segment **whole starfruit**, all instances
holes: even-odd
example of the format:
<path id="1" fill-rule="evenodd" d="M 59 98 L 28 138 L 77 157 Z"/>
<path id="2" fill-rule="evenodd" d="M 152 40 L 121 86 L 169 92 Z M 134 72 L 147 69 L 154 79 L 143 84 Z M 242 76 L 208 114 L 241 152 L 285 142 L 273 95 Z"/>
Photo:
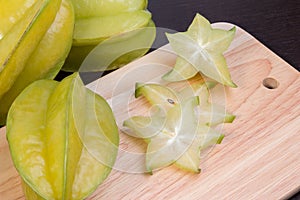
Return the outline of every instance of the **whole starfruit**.
<path id="1" fill-rule="evenodd" d="M 106 178 L 109 174 L 116 159 L 118 150 L 119 140 L 118 129 L 111 108 L 102 97 L 85 88 L 78 74 L 74 74 L 66 78 L 61 82 L 57 82 L 53 80 L 39 80 L 26 87 L 16 99 L 9 110 L 7 122 L 7 138 L 13 162 L 22 179 L 23 188 L 26 198 L 31 200 L 40 199 L 54 199 L 61 200 L 84 199 L 94 191 Z"/>
<path id="2" fill-rule="evenodd" d="M 0 96 L 0 125 L 5 124 L 8 110 L 14 100 L 26 86 L 38 79 L 50 79 L 54 78 L 61 68 L 71 48 L 74 23 L 74 10 L 70 0 L 11 0 L 9 1 L 2 1 L 0 5 Z"/>
<path id="3" fill-rule="evenodd" d="M 101 71 L 112 70 L 121 67 L 135 59 L 144 55 L 150 48 L 155 39 L 156 33 L 155 25 L 151 18 L 152 17 L 151 13 L 147 10 L 147 0 L 92 0 L 88 1 L 84 0 L 72 0 L 75 10 L 75 24 L 72 49 L 62 69 L 66 71 L 75 71 L 79 70 L 83 72 L 90 71 Z M 92 66 L 85 66 L 81 67 L 84 60 L 92 52 L 102 57 L 109 57 L 109 63 L 102 64 L 92 64 Z M 99 60 L 101 63 L 101 59 L 96 59 Z"/>

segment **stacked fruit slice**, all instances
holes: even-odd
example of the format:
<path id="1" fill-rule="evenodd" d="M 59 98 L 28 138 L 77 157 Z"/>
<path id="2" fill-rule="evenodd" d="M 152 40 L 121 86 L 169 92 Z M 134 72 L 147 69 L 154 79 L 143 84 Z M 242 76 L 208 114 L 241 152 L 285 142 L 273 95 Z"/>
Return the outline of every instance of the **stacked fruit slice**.
<path id="1" fill-rule="evenodd" d="M 148 144 L 146 155 L 146 170 L 152 174 L 152 170 L 164 167 L 174 163 L 178 166 L 186 170 L 199 173 L 200 153 L 211 145 L 220 143 L 225 136 L 212 128 L 220 123 L 231 123 L 235 118 L 235 116 L 227 113 L 223 107 L 215 104 L 211 103 L 209 89 L 213 87 L 218 82 L 226 86 L 237 87 L 231 79 L 230 73 L 227 66 L 226 60 L 223 54 L 232 42 L 235 32 L 235 27 L 228 31 L 219 29 L 212 29 L 210 22 L 198 13 L 186 32 L 171 34 L 167 34 L 168 39 L 172 48 L 178 56 L 174 68 L 162 77 L 165 80 L 172 82 L 187 80 L 193 77 L 197 74 L 203 75 L 201 81 L 188 86 L 181 91 L 177 92 L 165 86 L 157 84 L 136 84 L 135 93 L 135 97 L 144 96 L 151 104 L 156 106 L 158 111 L 152 115 L 148 116 L 134 116 L 124 121 L 123 125 L 135 132 L 130 134 L 144 139 Z"/>
<path id="2" fill-rule="evenodd" d="M 24 190 L 27 199 L 83 199 L 96 189 L 99 184 L 108 176 L 115 161 L 118 149 L 118 131 L 113 114 L 109 106 L 104 99 L 85 88 L 77 73 L 66 78 L 61 83 L 51 80 L 40 80 L 35 82 L 29 86 L 16 98 L 9 111 L 7 123 L 7 137 L 13 161 L 18 171 L 22 178 Z"/>
<path id="3" fill-rule="evenodd" d="M 151 13 L 146 10 L 147 6 L 147 0 L 114 0 L 110 1 L 104 0 L 94 0 L 90 1 L 82 0 L 72 0 L 75 7 L 75 16 L 76 16 L 73 40 L 73 46 L 64 66 L 63 69 L 67 71 L 74 71 L 78 70 L 87 55 L 99 44 L 101 45 L 104 41 L 106 41 L 105 45 L 118 45 L 113 48 L 114 50 L 123 49 L 121 53 L 112 51 L 108 52 L 101 50 L 101 46 L 98 46 L 96 51 L 101 51 L 101 54 L 105 54 L 103 57 L 111 56 L 110 64 L 106 66 L 95 66 L 81 67 L 79 71 L 101 71 L 110 70 L 121 66 L 140 56 L 144 55 L 151 46 L 154 40 L 156 32 L 154 24 L 151 18 Z M 124 45 L 123 41 L 127 41 L 126 45 Z"/>
<path id="4" fill-rule="evenodd" d="M 0 124 L 5 124 L 6 116 L 9 108 L 13 101 L 22 90 L 31 83 L 36 80 L 44 78 L 54 78 L 61 68 L 68 53 L 71 47 L 74 21 L 74 12 L 70 0 L 16 0 L 14 1 L 3 1 L 1 4 L 0 16 L 1 20 L 0 27 L 0 103 Z"/>
<path id="5" fill-rule="evenodd" d="M 179 92 L 177 92 L 168 87 L 157 84 L 136 84 L 135 97 L 143 96 L 153 105 L 158 107 L 157 112 L 150 116 L 134 116 L 124 121 L 123 125 L 131 129 L 137 137 L 143 138 L 148 144 L 146 155 L 146 167 L 148 172 L 152 173 L 152 170 L 164 167 L 174 163 L 178 166 L 189 171 L 196 172 L 200 172 L 199 166 L 200 162 L 200 151 L 204 150 L 209 146 L 220 143 L 223 139 L 224 135 L 213 129 L 213 126 L 223 123 L 230 123 L 234 120 L 235 116 L 227 113 L 223 107 L 218 105 L 213 104 L 208 100 L 210 95 L 209 88 L 215 84 L 211 83 L 205 84 L 204 82 L 201 83 L 195 83 Z"/>

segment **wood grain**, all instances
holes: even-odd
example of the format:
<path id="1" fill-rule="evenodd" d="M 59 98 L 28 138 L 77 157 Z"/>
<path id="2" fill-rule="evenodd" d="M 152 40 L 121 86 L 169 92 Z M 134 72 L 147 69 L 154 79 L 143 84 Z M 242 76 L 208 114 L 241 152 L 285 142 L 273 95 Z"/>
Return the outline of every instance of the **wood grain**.
<path id="1" fill-rule="evenodd" d="M 130 115 L 145 113 L 147 104 L 143 99 L 133 99 L 134 82 L 155 82 L 168 85 L 175 88 L 180 88 L 180 84 L 170 84 L 161 80 L 161 75 L 168 71 L 173 64 L 176 57 L 170 50 L 169 46 L 153 52 L 139 60 L 132 63 L 91 83 L 88 87 L 100 94 L 108 100 L 115 114 L 120 130 L 121 139 L 118 160 L 109 178 L 91 195 L 88 199 L 276 199 L 285 198 L 300 188 L 300 125 L 300 77 L 298 72 L 242 29 L 238 28 L 236 36 L 230 48 L 225 54 L 234 81 L 239 87 L 234 89 L 217 86 L 212 94 L 214 99 L 221 103 L 226 103 L 226 108 L 237 116 L 233 124 L 229 124 L 219 127 L 226 136 L 222 143 L 216 146 L 203 158 L 201 166 L 202 172 L 196 175 L 179 170 L 172 166 L 154 172 L 154 176 L 143 174 L 143 153 L 146 147 L 141 141 L 132 138 L 123 133 L 122 121 Z M 20 179 L 12 164 L 5 136 L 5 129 L 1 129 L 0 134 L 0 199 L 24 199 L 20 184 Z M 266 77 L 273 77 L 279 84 L 277 89 L 268 89 L 262 83 Z M 233 25 L 224 23 L 218 23 L 213 26 L 227 29 Z M 196 77 L 193 81 L 197 81 Z"/>

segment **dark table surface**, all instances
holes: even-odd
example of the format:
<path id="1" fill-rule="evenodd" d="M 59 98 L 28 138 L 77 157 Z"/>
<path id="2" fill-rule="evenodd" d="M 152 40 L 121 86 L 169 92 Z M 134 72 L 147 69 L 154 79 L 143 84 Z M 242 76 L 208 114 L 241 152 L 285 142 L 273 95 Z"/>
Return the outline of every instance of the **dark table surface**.
<path id="1" fill-rule="evenodd" d="M 300 72 L 300 0 L 149 0 L 148 9 L 153 13 L 153 19 L 158 27 L 168 28 L 178 31 L 185 31 L 193 19 L 196 13 L 199 13 L 205 17 L 211 22 L 230 22 L 242 28 L 252 35 L 295 68 Z M 300 191 L 289 198 L 294 200 L 300 199 Z"/>
<path id="2" fill-rule="evenodd" d="M 242 28 L 251 34 L 266 46 L 294 67 L 300 71 L 300 0 L 217 0 L 149 0 L 148 9 L 152 12 L 154 21 L 158 27 L 168 28 L 178 31 L 185 31 L 197 12 L 205 17 L 211 22 L 230 22 Z"/>

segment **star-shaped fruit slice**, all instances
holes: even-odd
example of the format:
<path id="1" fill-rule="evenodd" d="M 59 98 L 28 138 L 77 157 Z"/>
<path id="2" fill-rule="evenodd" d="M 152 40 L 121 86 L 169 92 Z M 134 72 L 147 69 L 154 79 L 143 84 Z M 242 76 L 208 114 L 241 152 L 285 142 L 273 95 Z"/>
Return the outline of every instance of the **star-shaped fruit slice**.
<path id="1" fill-rule="evenodd" d="M 208 77 L 224 85 L 232 87 L 237 87 L 231 79 L 230 73 L 223 53 L 227 50 L 233 39 L 236 31 L 235 27 L 229 30 L 216 29 L 212 28 L 209 21 L 199 14 L 197 14 L 192 23 L 186 32 L 181 32 L 173 34 L 167 34 L 168 39 L 172 48 L 178 56 L 175 66 L 172 70 L 163 76 L 163 79 L 170 81 L 181 81 L 193 77 L 199 72 Z"/>
<path id="2" fill-rule="evenodd" d="M 149 117 L 137 116 L 125 120 L 123 125 L 135 131 L 138 136 L 142 138 L 145 138 L 148 143 L 146 155 L 146 166 L 147 172 L 152 173 L 153 170 L 168 166 L 173 163 L 181 157 L 186 151 L 192 143 L 194 138 L 197 133 L 197 129 L 198 125 L 196 116 L 195 115 L 194 109 L 199 103 L 199 97 L 193 97 L 180 104 L 177 104 L 166 112 L 165 117 L 162 118 L 160 113 L 158 112 Z M 139 127 L 135 126 L 139 123 Z M 160 123 L 156 123 L 158 120 Z M 148 134 L 152 132 L 154 134 Z"/>
<path id="3" fill-rule="evenodd" d="M 200 173 L 200 151 L 210 146 L 221 143 L 224 135 L 217 132 L 210 127 L 203 125 L 199 125 L 194 111 L 195 107 L 199 105 L 199 97 L 195 96 L 169 109 L 164 117 L 162 116 L 160 110 L 151 116 L 134 116 L 124 121 L 123 125 L 134 131 L 138 138 L 143 138 L 148 144 L 146 154 L 146 166 L 147 172 L 152 173 L 153 170 L 165 167 L 174 163 L 177 166 L 185 170 L 196 173 Z"/>
<path id="4" fill-rule="evenodd" d="M 219 133 L 210 127 L 208 126 L 199 126 L 197 130 L 197 133 L 192 143 L 187 150 L 179 159 L 175 161 L 175 165 L 185 170 L 193 172 L 198 173 L 201 171 L 199 167 L 201 159 L 201 151 L 206 149 L 207 148 L 216 144 L 220 144 L 225 136 L 223 134 Z"/>
<path id="5" fill-rule="evenodd" d="M 215 104 L 209 102 L 210 96 L 209 89 L 215 86 L 215 82 L 196 82 L 181 90 L 182 91 L 177 92 L 170 88 L 159 84 L 151 83 L 147 84 L 139 83 L 136 84 L 135 97 L 143 96 L 147 99 L 150 104 L 159 106 L 165 110 L 167 110 L 185 100 L 194 96 L 199 96 L 200 100 L 200 105 L 196 109 L 199 124 L 212 126 L 217 125 L 223 123 L 231 123 L 235 118 L 235 116 L 227 112 L 223 106 Z"/>
<path id="6" fill-rule="evenodd" d="M 188 171 L 199 173 L 200 158 L 200 152 L 208 147 L 221 142 L 224 136 L 223 134 L 219 133 L 210 126 L 222 123 L 233 122 L 234 116 L 225 112 L 225 109 L 220 106 L 212 104 L 208 101 L 210 94 L 208 88 L 213 88 L 216 82 L 196 82 L 178 92 L 168 87 L 159 84 L 149 83 L 150 84 L 136 83 L 135 97 L 144 96 L 151 104 L 157 108 L 156 112 L 152 115 L 148 116 L 134 116 L 124 121 L 123 125 L 133 131 L 135 136 L 139 138 L 143 138 L 148 144 L 146 155 L 146 167 L 148 172 L 152 173 L 153 170 L 168 166 L 173 163 L 177 166 Z"/>

